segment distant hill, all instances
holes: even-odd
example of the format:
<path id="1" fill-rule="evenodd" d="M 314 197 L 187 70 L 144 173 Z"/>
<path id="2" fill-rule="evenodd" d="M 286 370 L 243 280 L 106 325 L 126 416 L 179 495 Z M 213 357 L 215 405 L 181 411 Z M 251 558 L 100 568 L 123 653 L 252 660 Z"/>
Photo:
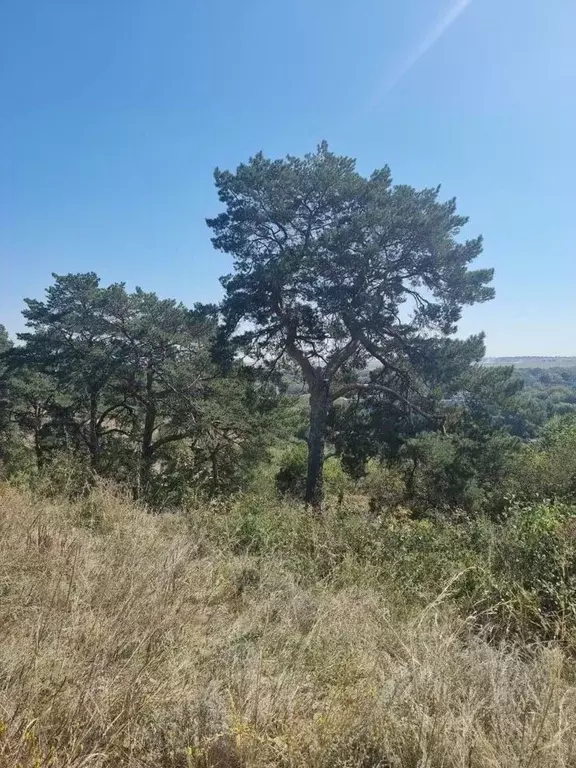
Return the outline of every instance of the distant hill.
<path id="1" fill-rule="evenodd" d="M 524 357 L 487 357 L 483 360 L 483 364 L 491 366 L 508 366 L 512 365 L 518 368 L 572 368 L 576 367 L 576 357 L 532 356 Z"/>

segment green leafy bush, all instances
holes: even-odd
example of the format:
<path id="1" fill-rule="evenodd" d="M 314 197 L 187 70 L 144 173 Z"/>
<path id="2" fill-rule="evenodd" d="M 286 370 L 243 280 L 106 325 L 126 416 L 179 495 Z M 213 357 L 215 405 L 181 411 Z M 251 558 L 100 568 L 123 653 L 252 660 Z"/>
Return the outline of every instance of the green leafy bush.
<path id="1" fill-rule="evenodd" d="M 542 503 L 531 505 L 515 505 L 502 523 L 496 523 L 484 517 L 465 523 L 459 545 L 454 538 L 452 543 L 455 547 L 452 557 L 467 559 L 470 566 L 459 581 L 454 596 L 457 603 L 466 615 L 473 616 L 478 626 L 491 637 L 518 640 L 525 644 L 538 640 L 558 640 L 576 650 L 576 507 L 560 504 Z"/>
<path id="2" fill-rule="evenodd" d="M 281 494 L 296 499 L 303 499 L 306 481 L 307 459 L 307 445 L 303 442 L 292 445 L 281 455 L 275 481 L 277 491 Z M 335 457 L 330 457 L 325 460 L 324 467 L 324 479 L 325 493 L 342 498 L 344 494 L 352 489 L 353 483 L 343 470 L 340 460 Z"/>
<path id="3" fill-rule="evenodd" d="M 552 499 L 568 501 L 576 501 L 576 417 L 571 415 L 554 418 L 544 427 L 538 440 L 524 448 L 516 459 L 508 480 L 511 492 L 520 499 L 527 501 L 542 499 Z"/>

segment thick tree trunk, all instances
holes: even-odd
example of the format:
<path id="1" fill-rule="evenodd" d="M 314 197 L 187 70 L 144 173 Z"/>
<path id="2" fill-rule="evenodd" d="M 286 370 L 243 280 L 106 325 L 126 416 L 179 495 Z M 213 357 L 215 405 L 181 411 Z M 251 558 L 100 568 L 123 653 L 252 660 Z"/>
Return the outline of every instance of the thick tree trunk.
<path id="1" fill-rule="evenodd" d="M 36 459 L 37 471 L 42 471 L 44 464 L 44 456 L 42 448 L 40 435 L 42 426 L 42 413 L 40 407 L 36 406 L 34 416 L 34 446 Z"/>
<path id="2" fill-rule="evenodd" d="M 42 449 L 40 441 L 40 437 L 39 432 L 35 429 L 34 436 L 34 445 L 36 460 L 36 465 L 39 472 L 43 469 L 44 463 L 44 458 Z"/>
<path id="3" fill-rule="evenodd" d="M 153 440 L 156 423 L 156 407 L 153 401 L 153 392 L 154 376 L 153 372 L 150 368 L 147 373 L 146 386 L 146 405 L 145 418 L 142 436 L 141 451 L 139 473 L 139 495 L 144 496 L 148 493 L 154 458 L 154 447 Z"/>
<path id="4" fill-rule="evenodd" d="M 100 451 L 100 441 L 98 419 L 98 395 L 95 393 L 91 393 L 90 398 L 89 436 L 90 465 L 93 472 L 97 472 L 99 467 Z"/>
<path id="5" fill-rule="evenodd" d="M 145 449 L 143 449 L 140 459 L 138 485 L 136 498 L 145 498 L 148 493 L 149 489 L 152 472 L 152 468 L 154 463 L 153 446 L 149 446 Z"/>
<path id="6" fill-rule="evenodd" d="M 316 510 L 321 509 L 324 498 L 323 483 L 323 475 L 324 455 L 327 421 L 330 402 L 329 383 L 322 381 L 314 385 L 310 393 L 310 427 L 308 439 L 308 459 L 305 503 Z"/>

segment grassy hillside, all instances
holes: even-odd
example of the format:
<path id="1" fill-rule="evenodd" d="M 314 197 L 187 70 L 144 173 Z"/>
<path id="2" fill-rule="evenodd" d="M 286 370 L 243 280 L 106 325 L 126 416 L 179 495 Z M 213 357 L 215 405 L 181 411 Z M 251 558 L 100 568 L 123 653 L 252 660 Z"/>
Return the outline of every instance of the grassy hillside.
<path id="1" fill-rule="evenodd" d="M 534 637 L 517 645 L 505 628 L 515 615 L 529 615 L 529 605 L 493 570 L 476 593 L 470 574 L 490 571 L 490 558 L 475 559 L 472 543 L 482 538 L 479 528 L 470 539 L 454 525 L 450 530 L 399 518 L 385 523 L 347 510 L 328 511 L 324 520 L 313 519 L 297 506 L 272 507 L 268 500 L 247 497 L 225 507 L 214 505 L 185 516 L 151 516 L 104 488 L 75 503 L 41 500 L 4 485 L 0 492 L 0 765 L 8 768 L 136 766 L 233 768 L 239 766 L 458 768 L 557 768 L 574 765 L 576 757 L 576 690 L 570 653 Z M 503 530 L 495 541 L 488 530 L 481 546 L 489 549 L 512 537 Z M 485 599 L 494 585 L 505 605 Z"/>

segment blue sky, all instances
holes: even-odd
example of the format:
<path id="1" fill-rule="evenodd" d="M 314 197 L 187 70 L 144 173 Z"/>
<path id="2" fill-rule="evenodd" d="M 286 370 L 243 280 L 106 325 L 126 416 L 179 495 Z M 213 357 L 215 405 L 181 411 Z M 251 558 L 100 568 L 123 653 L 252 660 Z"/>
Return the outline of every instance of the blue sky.
<path id="1" fill-rule="evenodd" d="M 41 295 L 53 272 L 97 271 L 105 282 L 122 281 L 188 302 L 214 300 L 220 296 L 218 277 L 231 269 L 228 257 L 213 251 L 204 219 L 219 210 L 212 180 L 213 167 L 233 167 L 260 149 L 273 156 L 309 151 L 324 137 L 335 151 L 357 156 L 360 170 L 367 172 L 388 162 L 396 181 L 420 186 L 442 184 L 445 196 L 458 196 L 460 210 L 471 218 L 467 234 L 485 234 L 483 265 L 496 267 L 496 301 L 466 311 L 460 332 L 486 331 L 489 355 L 576 354 L 576 46 L 576 2 L 570 0 L 211 0 L 0 0 L 0 321 L 13 331 L 21 329 L 22 297 Z"/>

